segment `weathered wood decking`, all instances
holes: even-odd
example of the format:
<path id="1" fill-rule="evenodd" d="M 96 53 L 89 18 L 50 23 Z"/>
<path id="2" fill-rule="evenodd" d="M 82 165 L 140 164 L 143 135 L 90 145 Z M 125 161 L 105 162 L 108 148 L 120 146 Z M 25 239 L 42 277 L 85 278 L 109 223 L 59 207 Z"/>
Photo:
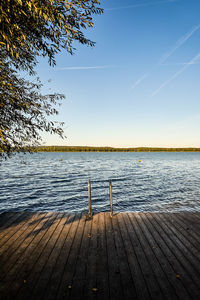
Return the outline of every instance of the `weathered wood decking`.
<path id="1" fill-rule="evenodd" d="M 85 299 L 169 299 L 200 299 L 200 213 L 118 213 L 111 219 L 108 213 L 100 213 L 95 215 L 92 220 L 87 220 L 85 216 L 81 214 L 55 213 L 5 213 L 0 215 L 0 299 Z"/>

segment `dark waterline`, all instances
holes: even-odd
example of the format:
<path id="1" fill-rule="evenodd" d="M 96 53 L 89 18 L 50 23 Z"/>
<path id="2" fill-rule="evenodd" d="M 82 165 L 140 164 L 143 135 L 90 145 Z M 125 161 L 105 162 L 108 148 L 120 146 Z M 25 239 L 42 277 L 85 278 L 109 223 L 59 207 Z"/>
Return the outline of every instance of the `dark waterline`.
<path id="1" fill-rule="evenodd" d="M 113 206 L 115 211 L 200 211 L 200 153 L 182 153 L 178 152 L 172 153 L 147 153 L 143 152 L 137 153 L 79 153 L 57 152 L 55 153 L 40 153 L 21 155 L 16 155 L 1 165 L 0 176 L 0 212 L 9 210 L 54 211 L 85 211 L 88 207 L 88 195 L 87 184 L 89 177 L 92 185 L 92 202 L 94 211 L 109 211 L 109 180 L 112 179 L 113 191 Z"/>

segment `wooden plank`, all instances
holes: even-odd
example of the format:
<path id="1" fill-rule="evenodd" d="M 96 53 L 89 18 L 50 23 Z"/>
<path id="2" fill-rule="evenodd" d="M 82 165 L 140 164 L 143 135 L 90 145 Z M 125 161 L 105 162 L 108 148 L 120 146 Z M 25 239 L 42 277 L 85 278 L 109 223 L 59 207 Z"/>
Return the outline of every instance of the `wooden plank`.
<path id="1" fill-rule="evenodd" d="M 178 214 L 175 214 L 176 218 L 176 220 L 178 223 L 179 224 L 183 227 L 188 231 L 188 235 L 192 237 L 194 238 L 192 239 L 195 239 L 197 243 L 199 243 L 200 237 L 200 228 L 196 228 L 196 227 L 194 223 L 194 222 L 190 216 L 190 218 L 189 220 L 182 216 L 182 213 Z M 172 214 L 172 217 L 174 217 L 174 214 Z"/>
<path id="2" fill-rule="evenodd" d="M 172 267 L 168 261 L 159 244 L 161 243 L 159 234 L 155 238 L 152 234 L 152 228 L 151 224 L 144 213 L 140 213 L 138 214 L 134 214 L 134 215 L 137 219 L 137 221 L 142 230 L 142 236 L 143 234 L 148 241 L 149 245 L 149 246 L 154 255 L 151 254 L 149 258 L 151 261 L 151 257 L 155 256 L 166 277 L 167 278 L 162 278 L 162 282 L 160 277 L 158 280 L 161 281 L 160 284 L 162 289 L 165 293 L 165 297 L 168 299 L 179 299 L 180 295 L 182 300 L 186 297 L 186 292 L 183 285 L 182 285 L 180 281 L 177 281 L 176 275 Z M 160 273 L 156 271 L 158 278 Z M 152 260 L 152 263 L 154 263 L 154 260 Z"/>
<path id="3" fill-rule="evenodd" d="M 46 215 L 42 218 L 43 219 L 39 218 L 39 222 L 35 228 L 30 233 L 23 243 L 20 247 L 21 248 L 16 249 L 14 254 L 4 266 L 3 270 L 0 274 L 0 280 L 2 280 L 6 276 L 5 280 L 9 281 L 14 275 L 14 274 L 18 272 L 18 269 L 21 269 L 25 262 L 25 258 L 31 256 L 34 249 L 37 245 L 37 240 L 40 235 L 39 232 L 46 222 L 50 221 L 46 218 L 49 217 L 49 214 L 44 214 Z M 38 232 L 38 235 L 34 234 Z"/>
<path id="4" fill-rule="evenodd" d="M 71 293 L 70 292 L 69 298 L 74 300 L 78 300 L 82 298 L 84 287 L 87 283 L 86 278 L 87 269 L 88 265 L 89 247 L 92 235 L 92 219 L 86 217 L 85 222 L 85 226 L 84 230 L 79 254 L 77 258 L 76 267 L 75 273 L 73 277 Z"/>
<path id="5" fill-rule="evenodd" d="M 48 287 L 48 283 L 51 276 L 52 272 L 54 272 L 54 267 L 59 256 L 63 245 L 69 230 L 69 226 L 66 226 L 67 223 L 69 218 L 69 214 L 65 213 L 62 217 L 61 221 L 58 226 L 60 227 L 60 234 L 53 248 L 51 253 L 47 259 L 46 263 L 42 271 L 39 275 L 35 286 L 33 290 L 29 299 L 41 299 L 45 291 Z M 44 253 L 46 254 L 43 253 L 43 257 L 44 255 L 46 256 L 48 254 Z M 51 239 L 51 247 L 52 245 L 52 237 Z M 54 240 L 55 238 L 55 231 L 54 233 Z"/>
<path id="6" fill-rule="evenodd" d="M 58 214 L 53 214 L 49 213 L 46 222 L 43 223 L 41 228 L 37 229 L 34 233 L 35 237 L 32 242 L 17 262 L 7 274 L 5 278 L 1 281 L 0 292 L 1 295 L 1 290 L 9 293 L 12 298 L 23 284 L 24 286 L 24 279 L 25 281 L 31 269 L 36 261 L 42 250 L 49 238 L 54 227 L 53 224 Z"/>
<path id="7" fill-rule="evenodd" d="M 126 252 L 126 254 L 131 272 L 132 278 L 135 285 L 138 300 L 139 299 L 151 299 L 148 288 L 144 279 L 144 278 L 141 267 L 141 263 L 138 259 L 136 251 L 137 245 L 131 240 L 130 236 L 134 234 L 132 229 L 132 231 L 127 229 L 126 223 L 124 222 L 123 213 L 119 213 L 118 215 L 117 213 L 117 218 L 122 237 Z"/>
<path id="8" fill-rule="evenodd" d="M 132 244 L 135 249 L 138 261 L 140 262 L 141 269 L 145 280 L 152 298 L 153 299 L 165 299 L 156 277 L 147 256 L 145 251 L 145 247 L 147 247 L 147 245 L 143 245 L 140 240 L 139 232 L 138 231 L 138 227 L 137 223 L 133 220 L 131 223 L 131 221 L 127 214 L 123 214 L 123 217 L 126 223 L 127 227 L 128 230 L 130 234 L 130 238 L 132 242 Z"/>
<path id="9" fill-rule="evenodd" d="M 32 215 L 30 219 L 25 223 L 23 227 L 19 229 L 18 236 L 18 237 L 13 236 L 13 237 L 9 239 L 9 242 L 2 246 L 0 250 L 0 263 L 1 273 L 0 278 L 2 278 L 3 271 L 4 272 L 8 273 L 9 267 L 12 267 L 19 257 L 20 256 L 21 256 L 24 249 L 24 246 L 28 239 L 30 240 L 32 239 L 33 238 L 31 235 L 31 239 L 30 238 L 30 236 L 32 232 L 37 226 L 41 220 L 45 217 L 46 213 L 44 214 L 37 213 Z M 14 242 L 13 240 L 14 237 Z"/>
<path id="10" fill-rule="evenodd" d="M 26 274 L 22 277 L 26 279 L 26 284 L 21 284 L 21 285 L 17 292 L 17 299 L 24 300 L 32 298 L 32 292 L 39 276 L 42 271 L 45 264 L 49 256 L 50 255 L 62 229 L 62 226 L 59 226 L 62 220 L 63 214 L 64 213 L 58 213 L 53 223 L 49 229 L 46 232 L 44 236 L 40 242 L 40 246 L 39 244 L 34 252 L 34 263 L 28 264 L 30 263 L 26 263 Z"/>
<path id="11" fill-rule="evenodd" d="M 6 228 L 8 227 L 6 226 L 11 226 L 8 224 L 11 224 L 13 219 L 14 219 L 14 220 L 18 218 L 18 214 L 13 212 L 4 212 L 0 214 L 0 232 L 2 231 Z"/>
<path id="12" fill-rule="evenodd" d="M 11 213 L 11 212 L 8 211 L 4 211 L 0 213 L 0 228 L 2 224 L 2 221 L 4 218 L 7 219 Z"/>
<path id="13" fill-rule="evenodd" d="M 144 233 L 144 229 L 140 221 L 141 220 L 138 212 L 133 214 L 127 214 L 129 217 L 133 227 L 135 223 L 135 230 L 141 245 L 145 253 L 146 257 L 155 277 L 162 292 L 163 296 L 163 298 L 168 299 L 177 299 L 177 295 L 175 295 L 175 293 L 170 283 L 169 282 L 167 277 L 161 266 L 159 261 L 155 255 L 151 245 L 148 239 Z M 146 234 L 148 235 L 148 233 L 146 230 Z"/>
<path id="14" fill-rule="evenodd" d="M 180 213 L 178 214 L 166 214 L 171 222 L 173 222 L 179 229 L 180 227 L 181 232 L 183 232 L 184 236 L 185 234 L 187 238 L 190 239 L 191 243 L 194 243 L 198 248 L 199 250 L 200 244 L 200 227 L 199 229 L 195 231 L 194 226 L 193 228 L 192 223 L 186 222 L 185 223 L 185 219 L 179 218 Z"/>
<path id="15" fill-rule="evenodd" d="M 121 232 L 118 225 L 117 217 L 113 215 L 112 222 L 113 230 L 114 234 L 115 244 L 119 261 L 119 267 L 123 289 L 124 298 L 127 300 L 130 299 L 137 299 L 136 288 L 135 290 L 135 285 L 132 278 L 131 273 L 126 254 L 123 241 Z"/>
<path id="16" fill-rule="evenodd" d="M 198 220 L 199 222 L 200 220 L 200 211 L 196 212 L 192 212 L 192 215 L 196 217 Z"/>
<path id="17" fill-rule="evenodd" d="M 27 221 L 31 216 L 31 213 L 29 212 L 23 212 L 25 213 L 20 213 L 20 216 L 18 213 L 18 217 L 13 219 L 10 219 L 8 223 L 6 224 L 6 228 L 0 232 L 0 248 L 14 235 L 17 233 L 18 233 L 18 231 Z"/>
<path id="18" fill-rule="evenodd" d="M 65 266 L 61 282 L 59 288 L 57 292 L 56 299 L 69 299 L 72 287 L 73 288 L 77 288 L 73 286 L 73 279 L 75 272 L 77 263 L 77 259 L 80 252 L 80 247 L 82 239 L 84 229 L 85 225 L 85 216 L 82 214 L 80 214 L 80 220 L 74 238 L 69 254 L 68 258 L 67 263 Z"/>
<path id="19" fill-rule="evenodd" d="M 8 233 L 7 231 L 7 236 L 8 240 L 7 238 L 4 243 L 2 240 L 2 244 L 0 248 L 0 257 L 2 253 L 6 251 L 6 252 L 12 247 L 12 243 L 15 248 L 18 243 L 20 238 L 22 239 L 21 235 L 23 235 L 30 226 L 31 222 L 33 222 L 38 216 L 38 214 L 31 214 L 29 219 L 25 221 L 24 221 L 19 224 L 20 226 L 17 231 L 8 238 Z"/>
<path id="20" fill-rule="evenodd" d="M 191 213 L 181 212 L 183 213 L 178 213 L 176 214 L 179 219 L 187 225 L 189 225 L 192 229 L 195 232 L 199 232 L 200 228 L 200 220 L 198 216 L 199 215 L 193 214 L 195 213 Z"/>
<path id="21" fill-rule="evenodd" d="M 192 276 L 193 280 L 196 284 L 196 285 L 200 287 L 200 279 L 199 281 L 200 275 L 198 266 L 200 265 L 199 261 L 195 256 L 191 254 L 191 252 L 183 243 L 179 237 L 179 234 L 175 234 L 176 231 L 175 231 L 173 226 L 170 227 L 168 223 L 164 221 L 164 216 L 159 214 L 153 214 L 156 220 L 160 225 L 166 233 L 173 243 L 173 247 L 182 261 L 183 266 L 184 266 L 188 273 Z"/>
<path id="22" fill-rule="evenodd" d="M 105 216 L 105 229 L 106 233 L 107 251 L 108 265 L 109 283 L 110 295 L 110 299 L 116 299 L 114 300 L 120 299 L 124 299 L 123 289 L 121 279 L 121 277 L 119 265 L 119 258 L 117 254 L 115 242 L 114 237 L 114 233 L 113 231 L 111 219 L 108 213 L 106 213 Z"/>
<path id="23" fill-rule="evenodd" d="M 155 254 L 158 258 L 161 265 L 162 265 L 163 269 L 175 291 L 176 295 L 178 295 L 179 299 L 190 299 L 190 296 L 185 288 L 185 286 L 182 282 L 182 280 L 177 279 L 176 274 L 177 276 L 176 264 L 174 267 L 173 259 L 173 255 L 168 247 L 165 242 L 165 237 L 164 235 L 160 235 L 156 227 L 154 227 L 148 218 L 146 212 L 145 214 L 140 213 L 140 216 L 146 229 L 150 234 L 148 236 Z M 168 259 L 169 256 L 172 259 Z M 150 237 L 151 234 L 151 239 Z"/>
<path id="24" fill-rule="evenodd" d="M 10 227 L 12 223 L 17 223 L 17 219 L 23 214 L 24 214 L 24 211 L 20 211 L 22 212 L 5 212 L 0 215 L 0 232 L 4 231 L 5 229 Z"/>
<path id="25" fill-rule="evenodd" d="M 98 242 L 97 240 L 98 248 L 98 256 L 96 269 L 97 277 L 97 288 L 98 286 L 97 300 L 105 300 L 109 299 L 109 284 L 108 269 L 107 248 L 106 238 L 105 231 L 105 213 L 100 213 L 99 215 L 98 230 Z"/>
<path id="26" fill-rule="evenodd" d="M 190 224 L 194 222 L 195 223 L 198 225 L 200 225 L 200 212 L 183 212 L 185 211 L 178 213 L 175 214 L 178 216 L 182 219 L 184 220 L 182 221 L 186 220 L 189 221 Z"/>
<path id="27" fill-rule="evenodd" d="M 77 214 L 72 214 L 68 220 L 66 225 L 69 229 L 69 231 L 64 242 L 63 246 L 61 250 L 58 258 L 54 267 L 54 270 L 51 275 L 50 279 L 48 283 L 48 289 L 46 289 L 44 295 L 43 294 L 43 299 L 55 300 L 56 298 L 59 287 L 62 281 L 63 275 L 69 256 L 70 251 L 75 237 L 76 233 L 80 220 L 80 214 L 76 213 Z M 64 283 L 68 286 L 70 284 Z"/>
<path id="28" fill-rule="evenodd" d="M 187 293 L 189 294 L 191 298 L 198 299 L 199 293 L 197 289 L 196 284 L 194 283 L 192 278 L 185 269 L 183 262 L 183 259 L 179 250 L 175 247 L 174 246 L 174 241 L 171 240 L 163 229 L 157 221 L 152 213 L 146 213 L 146 215 L 152 226 L 152 231 L 151 231 L 154 237 L 159 240 L 159 244 L 168 261 L 169 261 L 176 275 L 177 280 L 180 280 L 185 288 L 187 289 Z M 188 299 L 187 296 L 186 299 Z"/>
<path id="29" fill-rule="evenodd" d="M 173 214 L 164 213 L 166 214 L 162 214 L 163 221 L 170 227 L 173 232 L 190 252 L 194 255 L 195 259 L 198 259 L 199 261 L 197 264 L 200 264 L 200 252 L 199 253 L 200 247 L 200 242 L 199 242 L 190 235 L 187 229 L 181 224 L 177 218 L 176 214 L 171 215 Z"/>
<path id="30" fill-rule="evenodd" d="M 82 214 L 70 214 L 58 213 L 36 214 L 27 212 L 19 214 L 0 214 L 0 234 L 2 234 L 2 246 L 0 250 L 0 300 L 15 299 L 23 300 L 28 299 L 48 300 L 65 299 L 75 300 L 82 299 L 117 299 L 195 299 L 200 299 L 200 270 L 199 213 L 185 213 L 118 213 L 111 219 L 109 213 L 96 214 L 92 220 L 87 220 Z"/>
<path id="31" fill-rule="evenodd" d="M 64 215 L 63 213 L 59 213 L 54 223 L 51 228 L 51 232 L 48 232 L 48 238 L 46 243 L 45 241 L 45 245 L 40 253 L 38 253 L 38 258 L 36 262 L 33 267 L 29 270 L 29 274 L 26 278 L 26 284 L 22 286 L 18 293 L 17 294 L 17 298 L 20 299 L 38 299 L 39 295 L 42 294 L 43 288 L 43 285 L 38 287 L 42 287 L 38 292 L 38 289 L 34 290 L 36 284 L 41 276 L 41 274 L 44 269 L 44 273 L 46 272 L 44 268 L 51 254 L 63 228 L 65 220 L 63 217 Z"/>
<path id="32" fill-rule="evenodd" d="M 95 214 L 92 219 L 91 236 L 88 237 L 90 240 L 88 251 L 88 257 L 86 273 L 85 284 L 83 292 L 83 299 L 96 299 L 96 296 L 99 291 L 99 287 L 97 285 L 97 276 L 96 272 L 97 260 L 97 239 L 98 223 L 98 219 L 99 215 Z M 95 289 L 97 290 L 92 290 Z"/>

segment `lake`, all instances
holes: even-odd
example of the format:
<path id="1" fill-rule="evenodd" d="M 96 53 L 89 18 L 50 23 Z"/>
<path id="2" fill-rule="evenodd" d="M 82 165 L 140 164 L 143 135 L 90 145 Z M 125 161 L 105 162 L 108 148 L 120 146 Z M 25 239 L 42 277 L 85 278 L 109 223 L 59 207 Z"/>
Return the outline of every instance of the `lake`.
<path id="1" fill-rule="evenodd" d="M 184 153 L 177 152 L 173 153 L 158 152 L 154 153 L 150 152 L 130 153 L 110 153 L 90 152 L 66 153 L 56 152 L 52 153 L 18 154 L 10 159 L 2 163 L 0 171 L 0 212 L 11 210 L 18 211 L 22 210 L 41 211 L 86 211 L 88 208 L 88 179 L 91 179 L 92 195 L 92 201 L 93 211 L 109 211 L 109 180 L 112 179 L 113 203 L 113 207 L 114 211 L 167 211 L 171 212 L 182 211 L 200 211 L 200 153 L 194 153 L 190 152 Z"/>

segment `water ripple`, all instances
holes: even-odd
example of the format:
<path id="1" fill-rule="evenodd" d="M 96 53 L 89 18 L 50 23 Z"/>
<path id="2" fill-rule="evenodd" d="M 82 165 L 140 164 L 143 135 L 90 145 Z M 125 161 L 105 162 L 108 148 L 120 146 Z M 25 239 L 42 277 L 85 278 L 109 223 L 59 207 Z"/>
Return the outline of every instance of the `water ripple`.
<path id="1" fill-rule="evenodd" d="M 113 206 L 115 211 L 200 211 L 200 153 L 36 153 L 31 155 L 17 155 L 2 164 L 0 172 L 0 212 L 8 210 L 74 211 L 87 210 L 88 206 L 88 179 L 91 179 L 92 193 L 92 203 L 94 211 L 104 211 L 109 210 L 109 180 L 112 179 L 113 199 Z"/>

